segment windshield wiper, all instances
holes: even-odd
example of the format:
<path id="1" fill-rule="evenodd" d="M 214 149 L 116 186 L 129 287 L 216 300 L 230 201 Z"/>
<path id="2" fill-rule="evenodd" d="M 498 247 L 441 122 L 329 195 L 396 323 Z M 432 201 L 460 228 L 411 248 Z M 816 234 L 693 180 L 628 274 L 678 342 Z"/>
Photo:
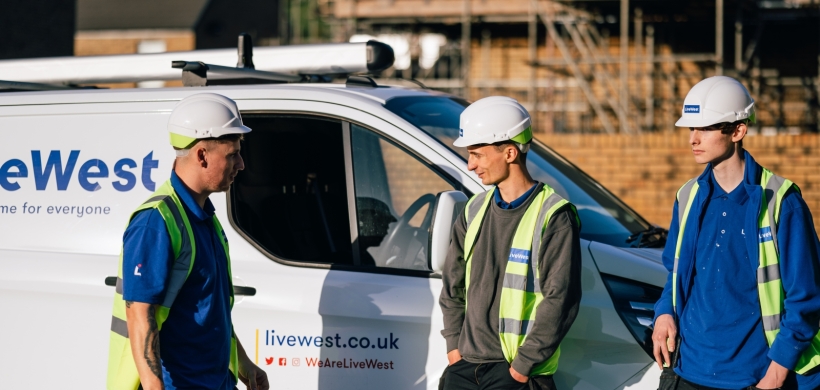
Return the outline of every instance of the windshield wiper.
<path id="1" fill-rule="evenodd" d="M 630 236 L 626 239 L 626 243 L 632 247 L 641 248 L 656 248 L 665 246 L 668 232 L 666 229 L 652 225 L 651 227 L 643 231 L 638 232 Z"/>

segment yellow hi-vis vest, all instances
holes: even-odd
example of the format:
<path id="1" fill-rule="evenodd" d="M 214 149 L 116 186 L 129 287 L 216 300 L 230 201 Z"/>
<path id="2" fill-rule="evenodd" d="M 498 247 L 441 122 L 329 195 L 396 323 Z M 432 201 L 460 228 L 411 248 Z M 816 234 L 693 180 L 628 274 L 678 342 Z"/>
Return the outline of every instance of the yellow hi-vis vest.
<path id="1" fill-rule="evenodd" d="M 777 175 L 765 168 L 761 167 L 762 171 L 760 185 L 763 188 L 758 222 L 759 264 L 757 271 L 758 292 L 764 333 L 770 348 L 779 332 L 781 316 L 784 312 L 784 299 L 785 293 L 782 286 L 779 263 L 779 251 L 777 239 L 777 227 L 782 200 L 788 190 L 793 187 L 798 191 L 800 190 L 793 182 Z M 680 229 L 676 244 L 672 285 L 673 307 L 677 315 L 677 285 L 678 265 L 686 222 L 699 187 L 696 178 L 689 181 L 678 190 L 677 197 Z M 798 360 L 795 370 L 798 374 L 804 374 L 820 364 L 820 332 L 817 333 L 811 343 Z"/>
<path id="2" fill-rule="evenodd" d="M 542 190 L 537 194 L 520 221 L 514 236 L 505 272 L 500 302 L 499 319 L 499 335 L 504 356 L 508 363 L 512 363 L 517 354 L 518 349 L 524 342 L 535 321 L 536 309 L 543 298 L 539 283 L 538 255 L 540 251 L 542 235 L 554 213 L 564 205 L 569 204 L 577 215 L 574 207 L 566 200 L 562 198 L 548 185 L 544 184 Z M 474 246 L 487 209 L 494 196 L 494 189 L 471 197 L 465 208 L 465 217 L 468 227 L 464 242 L 464 253 L 466 260 L 465 291 L 465 312 L 470 284 L 470 276 Z M 521 373 L 530 376 L 554 374 L 557 369 L 560 352 L 560 346 L 548 360 L 538 365 L 529 373 Z"/>
<path id="3" fill-rule="evenodd" d="M 157 209 L 165 222 L 171 241 L 174 258 L 164 298 L 156 314 L 157 327 L 161 330 L 162 325 L 167 318 L 172 304 L 193 268 L 196 252 L 196 246 L 191 226 L 180 199 L 174 190 L 169 179 L 148 199 L 129 216 L 129 223 L 138 212 L 148 209 Z M 107 382 L 107 390 L 136 390 L 140 383 L 129 339 L 123 295 L 123 268 L 121 252 L 113 309 L 110 337 Z M 230 370 L 237 380 L 238 367 L 237 342 L 234 334 L 231 341 Z M 220 238 L 227 259 L 228 281 L 232 281 L 229 251 L 228 244 L 222 234 L 217 234 Z M 217 232 L 224 231 L 215 214 L 212 221 Z M 232 282 L 229 287 L 231 292 L 230 303 L 232 308 L 234 300 Z"/>

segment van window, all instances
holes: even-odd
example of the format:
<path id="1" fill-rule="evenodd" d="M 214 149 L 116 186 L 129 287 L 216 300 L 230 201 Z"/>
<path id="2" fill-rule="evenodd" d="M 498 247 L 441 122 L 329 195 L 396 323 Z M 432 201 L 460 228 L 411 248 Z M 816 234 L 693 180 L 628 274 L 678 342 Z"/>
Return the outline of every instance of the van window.
<path id="1" fill-rule="evenodd" d="M 342 121 L 314 117 L 271 115 L 243 115 L 243 122 L 254 131 L 245 135 L 241 153 L 247 166 L 238 175 L 231 190 L 232 213 L 235 225 L 266 251 L 281 259 L 307 262 L 354 265 L 348 208 Z"/>
<path id="2" fill-rule="evenodd" d="M 428 240 L 434 202 L 439 192 L 452 190 L 456 187 L 427 164 L 390 141 L 365 128 L 351 124 L 351 135 L 353 170 L 357 212 L 358 236 L 357 244 L 361 265 L 368 266 L 423 270 L 429 270 L 428 251 Z"/>

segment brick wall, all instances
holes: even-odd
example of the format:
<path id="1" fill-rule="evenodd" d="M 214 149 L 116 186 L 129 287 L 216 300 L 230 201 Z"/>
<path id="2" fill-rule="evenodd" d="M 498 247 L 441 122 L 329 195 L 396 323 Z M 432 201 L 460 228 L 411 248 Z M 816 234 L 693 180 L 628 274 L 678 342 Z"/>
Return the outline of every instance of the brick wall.
<path id="1" fill-rule="evenodd" d="M 534 118 L 537 131 L 548 133 L 582 132 L 587 133 L 605 133 L 603 124 L 568 67 L 562 65 L 537 68 L 535 75 L 538 87 L 536 93 L 537 106 L 533 107 L 529 102 L 530 72 L 528 40 L 520 36 L 490 36 L 486 39 L 478 35 L 471 41 L 470 88 L 464 93 L 458 92 L 473 101 L 492 95 L 510 96 L 525 104 Z M 632 97 L 627 120 L 632 129 L 672 130 L 671 124 L 678 119 L 684 98 L 689 90 L 700 80 L 714 75 L 714 67 L 689 61 L 680 63 L 662 62 L 652 66 L 642 63 L 630 62 L 627 86 Z M 758 79 L 752 78 L 741 79 L 756 100 L 757 131 L 789 131 L 804 132 L 815 128 L 818 112 L 808 103 L 812 92 L 800 83 L 786 82 L 775 77 Z M 619 119 L 612 104 L 616 104 L 620 86 L 619 65 L 615 63 L 605 67 L 592 67 L 586 64 L 579 64 L 579 68 L 587 75 L 590 89 L 602 108 L 603 113 L 613 127 L 618 128 Z M 537 58 L 545 60 L 562 60 L 561 52 L 551 43 L 547 45 L 542 39 L 537 46 Z M 619 59 L 619 37 L 611 37 L 607 42 L 606 56 Z M 654 56 L 674 55 L 669 45 L 657 44 L 654 48 Z M 629 57 L 642 56 L 645 48 L 638 49 L 631 43 L 629 50 Z M 603 69 L 607 69 L 607 78 L 599 77 Z M 652 115 L 647 120 L 647 107 Z"/>
<path id="2" fill-rule="evenodd" d="M 651 222 L 666 228 L 670 224 L 675 191 L 688 180 L 700 174 L 705 167 L 694 162 L 688 143 L 689 131 L 677 131 L 637 135 L 563 134 L 536 134 L 537 137 L 595 179 Z M 744 146 L 760 164 L 776 173 L 793 181 L 801 188 L 805 200 L 814 215 L 815 229 L 820 228 L 820 142 L 820 135 L 805 135 L 749 136 L 744 139 Z"/>

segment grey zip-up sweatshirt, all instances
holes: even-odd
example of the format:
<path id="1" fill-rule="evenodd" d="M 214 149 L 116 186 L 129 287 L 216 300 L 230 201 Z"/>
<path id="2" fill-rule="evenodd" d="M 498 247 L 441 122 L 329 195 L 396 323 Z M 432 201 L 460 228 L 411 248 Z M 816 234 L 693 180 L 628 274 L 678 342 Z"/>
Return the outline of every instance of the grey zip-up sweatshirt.
<path id="1" fill-rule="evenodd" d="M 440 299 L 445 328 L 440 332 L 445 337 L 448 352 L 457 349 L 465 360 L 474 363 L 505 361 L 499 335 L 499 307 L 504 275 L 514 234 L 521 219 L 534 198 L 541 190 L 543 183 L 538 186 L 522 205 L 513 209 L 502 209 L 492 200 L 479 230 L 473 252 L 469 293 L 469 305 L 465 315 L 465 284 L 466 264 L 463 249 L 467 225 L 463 210 L 454 226 L 443 272 L 443 287 Z M 536 319 L 525 341 L 511 365 L 519 373 L 529 375 L 533 368 L 551 357 L 568 331 L 578 312 L 581 296 L 581 254 L 578 222 L 569 206 L 565 206 L 555 212 L 543 234 L 541 250 L 538 256 L 540 275 L 538 283 L 545 297 L 536 309 Z"/>

